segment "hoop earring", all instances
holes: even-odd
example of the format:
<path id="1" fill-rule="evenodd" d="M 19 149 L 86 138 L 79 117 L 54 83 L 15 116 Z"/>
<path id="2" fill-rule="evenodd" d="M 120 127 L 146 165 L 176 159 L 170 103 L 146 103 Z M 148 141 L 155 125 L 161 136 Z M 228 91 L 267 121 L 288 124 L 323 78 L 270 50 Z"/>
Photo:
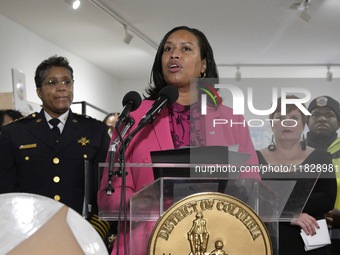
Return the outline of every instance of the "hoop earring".
<path id="1" fill-rule="evenodd" d="M 205 78 L 206 76 L 206 72 L 203 73 L 202 71 L 200 74 L 200 77 L 198 78 Z"/>
<path id="2" fill-rule="evenodd" d="M 304 140 L 300 141 L 300 145 L 303 151 L 307 150 L 306 149 L 306 142 L 304 134 L 303 135 L 303 139 Z"/>
<path id="3" fill-rule="evenodd" d="M 274 142 L 274 135 L 272 135 L 272 137 L 271 144 L 267 147 L 269 151 L 273 152 L 274 151 L 276 150 L 276 146 Z"/>

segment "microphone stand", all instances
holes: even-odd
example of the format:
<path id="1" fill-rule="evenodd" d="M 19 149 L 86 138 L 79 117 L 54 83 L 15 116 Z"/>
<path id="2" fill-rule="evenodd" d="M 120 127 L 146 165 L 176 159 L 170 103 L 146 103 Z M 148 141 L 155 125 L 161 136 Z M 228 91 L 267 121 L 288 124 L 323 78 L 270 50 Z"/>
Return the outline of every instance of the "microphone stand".
<path id="1" fill-rule="evenodd" d="M 126 123 L 121 133 L 120 133 L 118 129 L 116 129 L 118 136 L 111 144 L 109 150 L 109 163 L 108 176 L 108 180 L 107 195 L 110 196 L 114 191 L 114 189 L 112 187 L 112 178 L 114 174 L 115 176 L 114 170 L 113 172 L 114 166 L 115 154 L 118 147 L 121 141 L 123 141 L 123 138 L 131 127 L 132 127 L 135 122 L 134 119 L 133 119 L 129 117 L 129 118 L 126 119 Z M 116 176 L 118 176 L 118 173 L 116 173 Z"/>
<path id="2" fill-rule="evenodd" d="M 119 169 L 115 171 L 115 175 L 120 177 L 122 178 L 121 189 L 120 205 L 118 214 L 118 218 L 117 241 L 116 239 L 117 245 L 117 255 L 119 254 L 120 234 L 121 215 L 123 210 L 124 218 L 124 235 L 123 233 L 124 241 L 124 254 L 127 255 L 127 249 L 126 251 L 127 245 L 126 246 L 127 216 L 126 195 L 126 175 L 125 156 L 125 152 L 127 147 L 125 145 L 125 140 L 123 140 L 119 149 L 118 156 L 118 160 L 120 164 Z"/>
<path id="3" fill-rule="evenodd" d="M 117 169 L 119 175 L 122 177 L 121 190 L 121 195 L 119 212 L 117 236 L 117 251 L 116 249 L 117 255 L 119 254 L 119 243 L 121 216 L 122 209 L 124 213 L 124 251 L 125 255 L 126 255 L 126 238 L 127 222 L 127 218 L 126 187 L 126 177 L 125 154 L 126 150 L 129 145 L 131 141 L 138 132 L 147 125 L 153 122 L 156 118 L 158 113 L 165 107 L 173 103 L 177 100 L 178 96 L 178 90 L 173 87 L 167 86 L 160 91 L 159 97 L 155 102 L 150 109 L 144 116 L 140 121 L 137 126 L 124 140 L 121 137 L 121 145 L 118 152 L 118 158 L 120 165 L 120 173 Z"/>
<path id="4" fill-rule="evenodd" d="M 117 254 L 119 254 L 119 241 L 121 217 L 121 210 L 124 214 L 124 252 L 126 255 L 126 237 L 127 225 L 126 190 L 126 178 L 127 172 L 126 174 L 125 159 L 125 153 L 127 148 L 134 137 L 137 133 L 147 125 L 151 123 L 155 120 L 157 115 L 168 103 L 168 99 L 167 99 L 160 103 L 158 107 L 151 112 L 146 114 L 141 120 L 137 126 L 122 142 L 118 152 L 118 158 L 120 165 L 120 169 L 118 173 L 122 178 L 121 191 L 121 196 L 118 222 L 117 245 Z"/>
<path id="5" fill-rule="evenodd" d="M 114 141 L 110 148 L 113 147 L 114 154 L 118 147 L 119 143 L 121 143 L 118 153 L 118 160 L 120 164 L 119 169 L 113 172 L 113 163 L 109 172 L 109 184 L 108 188 L 112 188 L 110 176 L 111 178 L 114 175 L 122 178 L 121 191 L 120 205 L 118 215 L 118 221 L 117 238 L 116 243 L 117 241 L 117 254 L 119 254 L 120 233 L 121 215 L 123 210 L 124 218 L 124 251 L 125 255 L 126 255 L 126 241 L 127 219 L 127 214 L 126 201 L 125 203 L 126 197 L 126 178 L 127 172 L 126 174 L 125 159 L 125 152 L 128 145 L 132 139 L 142 127 L 134 129 L 123 141 L 123 138 L 127 132 L 135 122 L 132 118 L 127 118 L 127 122 L 122 131 L 122 135 L 116 128 L 119 137 Z M 114 155 L 113 158 L 114 160 Z"/>
<path id="6" fill-rule="evenodd" d="M 145 124 L 141 125 L 139 124 L 122 142 L 118 152 L 118 158 L 120 165 L 120 170 L 118 170 L 114 173 L 122 177 L 121 192 L 120 206 L 118 216 L 118 220 L 117 241 L 116 239 L 117 245 L 117 249 L 116 251 L 118 255 L 119 253 L 119 243 L 121 216 L 122 210 L 124 214 L 124 251 L 125 255 L 126 255 L 126 239 L 127 223 L 126 190 L 126 178 L 127 172 L 126 174 L 125 159 L 125 153 L 128 146 L 135 135 L 147 124 L 152 123 L 150 122 L 146 123 L 145 121 Z"/>
<path id="7" fill-rule="evenodd" d="M 117 243 L 117 254 L 119 254 L 119 242 L 120 230 L 121 216 L 122 210 L 124 214 L 124 251 L 125 255 L 126 255 L 126 239 L 127 223 L 126 190 L 126 176 L 127 174 L 125 164 L 125 153 L 127 148 L 131 141 L 138 132 L 148 124 L 152 122 L 154 118 L 150 121 L 145 121 L 137 126 L 122 142 L 118 152 L 118 158 L 120 165 L 120 170 L 116 170 L 115 175 L 120 176 L 122 177 L 121 192 L 120 206 L 119 211 L 118 218 Z"/>

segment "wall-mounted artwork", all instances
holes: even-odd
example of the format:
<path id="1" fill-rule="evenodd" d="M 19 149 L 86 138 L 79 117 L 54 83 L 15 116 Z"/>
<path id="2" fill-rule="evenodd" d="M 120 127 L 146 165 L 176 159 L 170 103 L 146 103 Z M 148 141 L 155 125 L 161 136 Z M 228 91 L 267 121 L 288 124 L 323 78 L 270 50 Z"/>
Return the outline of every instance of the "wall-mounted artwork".
<path id="1" fill-rule="evenodd" d="M 12 69 L 12 75 L 13 89 L 14 109 L 18 110 L 19 111 L 23 114 L 25 115 L 29 114 L 29 107 L 27 101 L 26 95 L 26 91 L 25 74 L 22 72 L 13 68 Z"/>

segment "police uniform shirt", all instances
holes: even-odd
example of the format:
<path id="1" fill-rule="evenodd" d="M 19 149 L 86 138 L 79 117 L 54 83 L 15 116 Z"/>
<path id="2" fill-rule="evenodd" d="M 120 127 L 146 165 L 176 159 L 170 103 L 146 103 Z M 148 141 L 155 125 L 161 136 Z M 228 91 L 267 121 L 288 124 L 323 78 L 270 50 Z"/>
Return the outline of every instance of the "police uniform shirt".
<path id="1" fill-rule="evenodd" d="M 69 113 L 69 110 L 60 116 L 58 118 L 60 122 L 58 125 L 58 127 L 61 134 L 63 130 L 66 123 L 67 118 Z M 48 113 L 44 111 L 44 115 L 47 121 L 47 122 L 51 129 L 53 128 L 53 126 L 50 122 L 50 121 L 52 118 Z"/>
<path id="2" fill-rule="evenodd" d="M 98 163 L 105 161 L 110 140 L 109 130 L 107 125 L 99 121 L 86 116 L 75 114 L 70 110 L 61 137 L 57 140 L 53 135 L 42 110 L 40 113 L 35 113 L 19 120 L 11 123 L 3 128 L 0 138 L 0 193 L 13 192 L 25 192 L 38 194 L 52 198 L 65 204 L 80 213 L 82 212 L 84 189 L 84 161 L 87 160 L 92 163 L 93 174 L 92 178 L 93 182 L 91 185 L 97 186 L 97 176 Z M 97 194 L 93 194 L 95 199 Z"/>

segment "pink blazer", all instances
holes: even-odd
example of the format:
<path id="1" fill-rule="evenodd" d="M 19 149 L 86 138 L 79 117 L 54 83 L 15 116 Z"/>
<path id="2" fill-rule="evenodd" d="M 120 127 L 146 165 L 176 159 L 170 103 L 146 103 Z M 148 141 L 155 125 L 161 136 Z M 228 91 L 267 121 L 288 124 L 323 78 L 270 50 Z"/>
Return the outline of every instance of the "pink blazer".
<path id="1" fill-rule="evenodd" d="M 258 161 L 256 153 L 250 137 L 249 130 L 246 123 L 245 126 L 238 124 L 231 127 L 228 125 L 217 125 L 213 128 L 213 119 L 224 119 L 231 120 L 235 123 L 243 123 L 244 119 L 242 115 L 233 115 L 231 107 L 221 106 L 216 109 L 208 107 L 208 113 L 206 116 L 206 146 L 216 145 L 225 146 L 239 144 L 239 152 L 248 153 L 252 155 L 246 163 L 250 165 L 258 165 Z M 134 138 L 131 142 L 126 152 L 126 163 L 151 163 L 150 151 L 157 151 L 161 150 L 174 149 L 173 143 L 170 131 L 169 118 L 168 109 L 163 109 L 153 123 L 143 128 Z M 126 177 L 126 204 L 132 195 L 137 192 L 145 186 L 153 182 L 154 180 L 152 168 L 127 168 L 128 175 Z M 98 201 L 100 209 L 111 210 L 118 210 L 120 202 L 121 178 L 113 178 L 112 184 L 115 191 L 111 196 L 107 196 L 106 189 L 108 183 L 107 172 L 105 168 L 103 175 L 101 187 L 98 193 Z M 129 130 L 133 130 L 137 125 L 139 121 L 150 108 L 154 101 L 144 100 L 138 110 L 129 114 L 135 121 L 134 126 Z M 255 178 L 259 179 L 259 173 L 245 173 L 240 176 L 242 178 Z M 117 137 L 113 136 L 111 142 Z M 114 250 L 112 254 L 115 254 L 115 247 Z"/>

